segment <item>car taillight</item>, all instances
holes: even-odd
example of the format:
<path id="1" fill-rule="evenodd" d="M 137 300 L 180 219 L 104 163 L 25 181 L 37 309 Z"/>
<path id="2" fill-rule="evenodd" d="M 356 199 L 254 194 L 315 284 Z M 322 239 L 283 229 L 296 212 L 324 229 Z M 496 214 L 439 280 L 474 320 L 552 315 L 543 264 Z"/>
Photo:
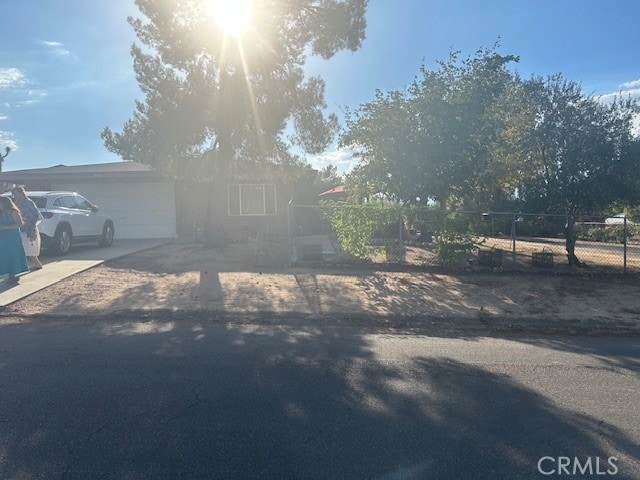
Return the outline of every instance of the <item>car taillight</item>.
<path id="1" fill-rule="evenodd" d="M 46 219 L 48 219 L 52 218 L 54 214 L 51 212 L 41 212 L 43 217 Z"/>

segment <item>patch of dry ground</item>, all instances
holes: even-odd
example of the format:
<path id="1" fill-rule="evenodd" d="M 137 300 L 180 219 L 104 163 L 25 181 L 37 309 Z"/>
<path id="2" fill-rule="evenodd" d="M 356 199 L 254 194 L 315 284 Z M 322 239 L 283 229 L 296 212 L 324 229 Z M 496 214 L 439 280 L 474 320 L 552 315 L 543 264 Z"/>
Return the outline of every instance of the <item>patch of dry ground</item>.
<path id="1" fill-rule="evenodd" d="M 528 273 L 541 273 L 539 268 L 534 268 L 532 264 L 532 254 L 544 252 L 553 255 L 553 271 L 557 273 L 572 273 L 568 266 L 564 239 L 542 238 L 517 238 L 516 243 L 515 259 L 513 253 L 513 244 L 509 238 L 501 238 L 481 237 L 475 239 L 483 250 L 497 249 L 502 251 L 502 265 L 505 270 L 512 270 L 514 259 L 517 272 Z M 624 270 L 624 248 L 622 244 L 598 242 L 577 241 L 575 252 L 580 261 L 587 265 L 591 272 L 615 274 L 621 274 Z M 440 262 L 432 248 L 410 246 L 406 248 L 405 263 L 417 266 L 437 266 Z M 640 273 L 640 249 L 637 244 L 629 244 L 627 250 L 627 271 L 635 274 Z M 372 259 L 377 263 L 385 263 L 385 254 L 378 254 Z M 477 261 L 477 254 L 471 254 L 470 257 Z"/>
<path id="2" fill-rule="evenodd" d="M 513 320 L 541 319 L 572 323 L 592 321 L 634 324 L 640 317 L 640 300 L 637 278 L 584 279 L 566 276 L 491 274 L 444 275 L 421 272 L 337 271 L 302 268 L 286 268 L 264 271 L 253 266 L 253 250 L 249 244 L 234 244 L 222 250 L 208 250 L 199 245 L 174 243 L 116 260 L 74 276 L 12 305 L 7 313 L 17 315 L 105 315 L 134 310 L 208 310 L 232 313 L 273 312 L 280 314 L 296 313 L 312 315 L 351 315 L 365 314 L 402 317 L 457 318 L 507 318 Z"/>

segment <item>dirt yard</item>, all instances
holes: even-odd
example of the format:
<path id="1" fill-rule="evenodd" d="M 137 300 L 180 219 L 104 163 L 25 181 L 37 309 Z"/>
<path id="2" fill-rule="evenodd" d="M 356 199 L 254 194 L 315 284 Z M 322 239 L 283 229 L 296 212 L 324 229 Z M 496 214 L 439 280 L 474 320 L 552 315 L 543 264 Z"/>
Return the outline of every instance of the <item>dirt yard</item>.
<path id="1" fill-rule="evenodd" d="M 521 273 L 542 273 L 539 268 L 534 268 L 532 264 L 532 254 L 545 252 L 553 257 L 552 267 L 555 273 L 571 273 L 568 265 L 564 239 L 541 238 L 537 239 L 526 238 L 518 238 L 516 242 L 515 265 L 516 270 Z M 587 265 L 591 273 L 614 274 L 622 274 L 624 270 L 624 248 L 622 244 L 578 241 L 575 252 L 579 259 Z M 502 268 L 510 272 L 513 268 L 513 245 L 509 238 L 485 238 L 481 237 L 476 239 L 480 249 L 487 251 L 495 248 L 502 252 Z M 432 248 L 410 246 L 406 248 L 405 262 L 412 265 L 433 267 L 438 265 L 439 261 Z M 640 247 L 636 244 L 629 244 L 627 250 L 627 272 L 636 274 L 640 272 Z M 378 254 L 372 259 L 377 263 L 385 263 L 384 254 Z M 477 254 L 472 254 L 477 266 Z"/>
<path id="2" fill-rule="evenodd" d="M 336 271 L 305 268 L 288 268 L 262 270 L 254 266 L 253 249 L 250 244 L 234 244 L 222 250 L 207 250 L 200 245 L 174 243 L 116 260 L 72 277 L 12 305 L 4 314 L 20 316 L 33 315 L 71 316 L 116 314 L 133 311 L 218 311 L 233 314 L 269 312 L 321 317 L 367 315 L 394 318 L 424 317 L 430 319 L 507 319 L 514 322 L 551 321 L 578 325 L 585 322 L 615 323 L 634 326 L 640 317 L 639 281 L 637 277 L 596 279 L 546 275 L 478 274 L 445 275 L 424 272 Z"/>

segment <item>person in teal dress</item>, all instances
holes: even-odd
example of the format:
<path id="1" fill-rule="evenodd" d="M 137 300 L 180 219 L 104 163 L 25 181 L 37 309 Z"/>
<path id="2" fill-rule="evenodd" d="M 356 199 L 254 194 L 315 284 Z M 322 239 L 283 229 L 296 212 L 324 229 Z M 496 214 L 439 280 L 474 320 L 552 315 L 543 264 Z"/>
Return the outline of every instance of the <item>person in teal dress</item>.
<path id="1" fill-rule="evenodd" d="M 0 276 L 9 275 L 5 281 L 10 284 L 18 283 L 17 274 L 28 271 L 28 265 L 20 234 L 20 227 L 24 225 L 18 209 L 11 199 L 0 195 Z"/>

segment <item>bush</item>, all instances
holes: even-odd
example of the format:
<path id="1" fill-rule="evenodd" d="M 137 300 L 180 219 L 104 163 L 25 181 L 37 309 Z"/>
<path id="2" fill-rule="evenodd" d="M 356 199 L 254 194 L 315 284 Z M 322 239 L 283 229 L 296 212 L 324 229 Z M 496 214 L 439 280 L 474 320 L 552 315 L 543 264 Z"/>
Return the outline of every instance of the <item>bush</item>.
<path id="1" fill-rule="evenodd" d="M 375 234 L 383 235 L 388 238 L 399 238 L 398 223 L 400 213 L 398 208 L 375 205 L 357 205 L 342 203 L 337 203 L 324 210 L 326 217 L 330 222 L 341 245 L 342 251 L 350 256 L 361 259 L 369 258 L 374 251 L 371 246 L 371 241 Z"/>
<path id="2" fill-rule="evenodd" d="M 459 234 L 450 232 L 438 235 L 434 243 L 433 250 L 440 264 L 444 266 L 448 266 L 459 267 L 469 259 L 477 245 L 473 237 L 467 234 Z"/>
<path id="3" fill-rule="evenodd" d="M 598 242 L 615 243 L 624 243 L 624 225 L 613 225 L 608 226 L 592 227 L 587 229 L 586 232 L 577 230 L 577 238 L 583 240 Z M 627 235 L 630 239 L 636 232 L 636 228 L 629 226 L 627 229 Z"/>

